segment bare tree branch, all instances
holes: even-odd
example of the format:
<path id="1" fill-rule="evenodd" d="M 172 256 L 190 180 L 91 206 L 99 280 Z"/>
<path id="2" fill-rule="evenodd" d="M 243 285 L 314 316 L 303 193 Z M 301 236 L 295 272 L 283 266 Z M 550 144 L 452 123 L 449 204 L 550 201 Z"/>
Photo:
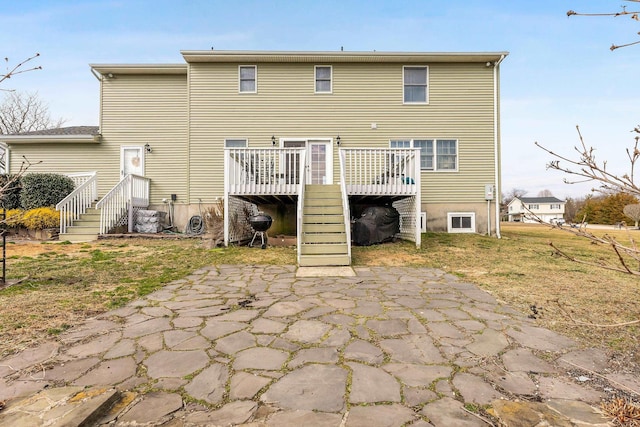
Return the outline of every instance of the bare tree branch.
<path id="1" fill-rule="evenodd" d="M 578 126 L 576 126 L 580 141 L 580 146 L 573 147 L 578 154 L 578 159 L 575 160 L 557 153 L 536 142 L 534 144 L 556 158 L 547 164 L 547 169 L 554 169 L 565 173 L 569 175 L 581 177 L 586 179 L 577 181 L 569 180 L 565 178 L 564 182 L 570 184 L 581 182 L 597 181 L 600 185 L 599 187 L 592 190 L 604 193 L 616 192 L 625 192 L 633 195 L 640 196 L 640 189 L 635 182 L 635 166 L 640 156 L 639 141 L 640 137 L 636 137 L 634 146 L 630 149 L 627 149 L 627 153 L 630 163 L 630 173 L 619 176 L 607 170 L 607 162 L 603 161 L 599 164 L 596 158 L 595 149 L 586 145 L 583 137 Z M 564 166 L 565 162 L 569 166 Z"/>
<path id="2" fill-rule="evenodd" d="M 5 80 L 10 78 L 15 75 L 20 74 L 31 71 L 38 70 L 42 69 L 42 66 L 36 66 L 29 68 L 23 68 L 30 62 L 41 55 L 37 52 L 36 54 L 24 60 L 16 65 L 12 68 L 9 68 L 9 58 L 5 57 L 4 59 L 6 64 L 6 70 L 5 74 L 0 74 L 0 84 Z M 5 89 L 0 89 L 1 90 Z"/>
<path id="3" fill-rule="evenodd" d="M 624 16 L 628 16 L 632 19 L 636 21 L 640 21 L 640 11 L 629 11 L 626 9 L 626 5 L 621 5 L 622 10 L 618 12 L 592 13 L 583 13 L 570 10 L 566 13 L 568 17 L 575 16 L 601 17 L 606 16 L 614 17 Z M 611 51 L 621 48 L 635 45 L 640 43 L 640 41 L 634 41 L 636 42 L 625 43 L 627 44 L 618 45 L 612 44 L 610 48 Z M 625 1 L 636 3 L 640 3 L 640 0 L 627 0 Z"/>

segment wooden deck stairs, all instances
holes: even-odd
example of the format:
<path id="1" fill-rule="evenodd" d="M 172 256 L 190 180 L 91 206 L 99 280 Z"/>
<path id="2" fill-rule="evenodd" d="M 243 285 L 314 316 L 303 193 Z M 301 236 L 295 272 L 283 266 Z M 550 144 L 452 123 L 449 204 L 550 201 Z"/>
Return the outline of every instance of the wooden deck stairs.
<path id="1" fill-rule="evenodd" d="M 94 207 L 87 209 L 86 213 L 82 214 L 79 220 L 75 221 L 72 226 L 67 227 L 66 233 L 60 234 L 58 239 L 61 241 L 68 241 L 73 243 L 94 241 L 98 239 L 98 237 L 100 226 L 100 211 Z"/>
<path id="2" fill-rule="evenodd" d="M 340 185 L 306 185 L 305 190 L 300 261 L 300 266 L 343 266 L 350 265 L 346 228 L 343 210 L 343 206 Z"/>

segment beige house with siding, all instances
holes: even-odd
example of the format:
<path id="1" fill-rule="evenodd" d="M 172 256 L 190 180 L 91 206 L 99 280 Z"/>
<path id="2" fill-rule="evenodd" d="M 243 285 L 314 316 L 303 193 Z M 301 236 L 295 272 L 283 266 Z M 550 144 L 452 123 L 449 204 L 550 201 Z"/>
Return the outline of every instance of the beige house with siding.
<path id="1" fill-rule="evenodd" d="M 91 64 L 91 70 L 100 82 L 100 128 L 76 128 L 51 134 L 41 133 L 0 137 L 8 148 L 10 173 L 19 169 L 23 156 L 36 163 L 30 170 L 71 174 L 90 171 L 87 178 L 77 178 L 78 187 L 97 200 L 101 218 L 99 233 L 107 233 L 114 225 L 129 221 L 134 207 L 172 211 L 175 226 L 183 231 L 190 218 L 223 197 L 226 210 L 225 243 L 239 238 L 234 222 L 238 211 L 266 211 L 275 219 L 269 234 L 297 235 L 300 265 L 346 264 L 350 263 L 350 222 L 365 206 L 392 204 L 401 214 L 401 236 L 420 243 L 422 231 L 499 233 L 499 207 L 493 195 L 500 194 L 500 170 L 499 67 L 507 52 L 452 53 L 408 52 L 300 52 L 208 51 L 181 51 L 185 64 Z M 82 231 L 70 220 L 64 233 Z"/>

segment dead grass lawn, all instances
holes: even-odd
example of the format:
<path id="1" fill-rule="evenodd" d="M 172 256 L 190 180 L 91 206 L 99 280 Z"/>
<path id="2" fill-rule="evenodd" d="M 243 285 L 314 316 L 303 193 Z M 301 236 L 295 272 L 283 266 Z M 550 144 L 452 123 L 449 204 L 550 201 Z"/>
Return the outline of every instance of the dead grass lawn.
<path id="1" fill-rule="evenodd" d="M 441 268 L 480 286 L 524 313 L 534 315 L 530 307 L 535 305 L 541 325 L 574 337 L 586 346 L 604 347 L 616 353 L 621 364 L 640 366 L 640 324 L 618 327 L 601 327 L 576 324 L 576 321 L 593 324 L 615 324 L 640 320 L 640 278 L 574 263 L 554 255 L 548 243 L 552 241 L 563 250 L 594 260 L 607 256 L 601 245 L 595 245 L 562 231 L 539 225 L 503 224 L 502 239 L 477 235 L 434 233 L 423 234 L 423 246 L 419 250 L 410 242 L 353 248 L 353 265 L 403 265 Z M 91 244 L 31 243 L 15 243 L 8 246 L 8 278 L 30 277 L 19 285 L 0 291 L 0 358 L 56 334 L 87 317 L 103 312 L 154 290 L 203 266 L 215 264 L 295 264 L 295 247 L 273 247 L 265 250 L 243 247 L 207 250 L 200 240 L 161 240 L 121 239 L 99 241 Z M 611 234 L 617 233 L 623 239 L 625 231 L 605 230 Z"/>

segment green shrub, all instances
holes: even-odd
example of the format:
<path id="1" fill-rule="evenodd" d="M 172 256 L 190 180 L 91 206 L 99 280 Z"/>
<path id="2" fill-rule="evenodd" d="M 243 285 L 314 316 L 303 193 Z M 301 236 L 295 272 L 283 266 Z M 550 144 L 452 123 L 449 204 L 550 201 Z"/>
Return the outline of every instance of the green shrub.
<path id="1" fill-rule="evenodd" d="M 75 186 L 73 180 L 66 176 L 56 174 L 35 173 L 24 175 L 21 180 L 22 184 L 22 190 L 20 194 L 20 199 L 22 207 L 28 210 L 43 207 L 54 206 L 70 193 L 72 192 Z"/>
<path id="2" fill-rule="evenodd" d="M 21 207 L 20 201 L 21 185 L 21 180 L 14 175 L 10 175 L 2 174 L 0 177 L 0 187 L 4 187 L 9 181 L 13 181 L 2 191 L 2 197 L 0 197 L 0 207 L 3 207 L 7 209 L 16 209 Z"/>
<path id="3" fill-rule="evenodd" d="M 22 217 L 22 223 L 27 229 L 40 230 L 48 228 L 55 228 L 60 226 L 60 213 L 51 207 L 43 207 L 41 208 L 32 209 L 25 212 Z"/>

